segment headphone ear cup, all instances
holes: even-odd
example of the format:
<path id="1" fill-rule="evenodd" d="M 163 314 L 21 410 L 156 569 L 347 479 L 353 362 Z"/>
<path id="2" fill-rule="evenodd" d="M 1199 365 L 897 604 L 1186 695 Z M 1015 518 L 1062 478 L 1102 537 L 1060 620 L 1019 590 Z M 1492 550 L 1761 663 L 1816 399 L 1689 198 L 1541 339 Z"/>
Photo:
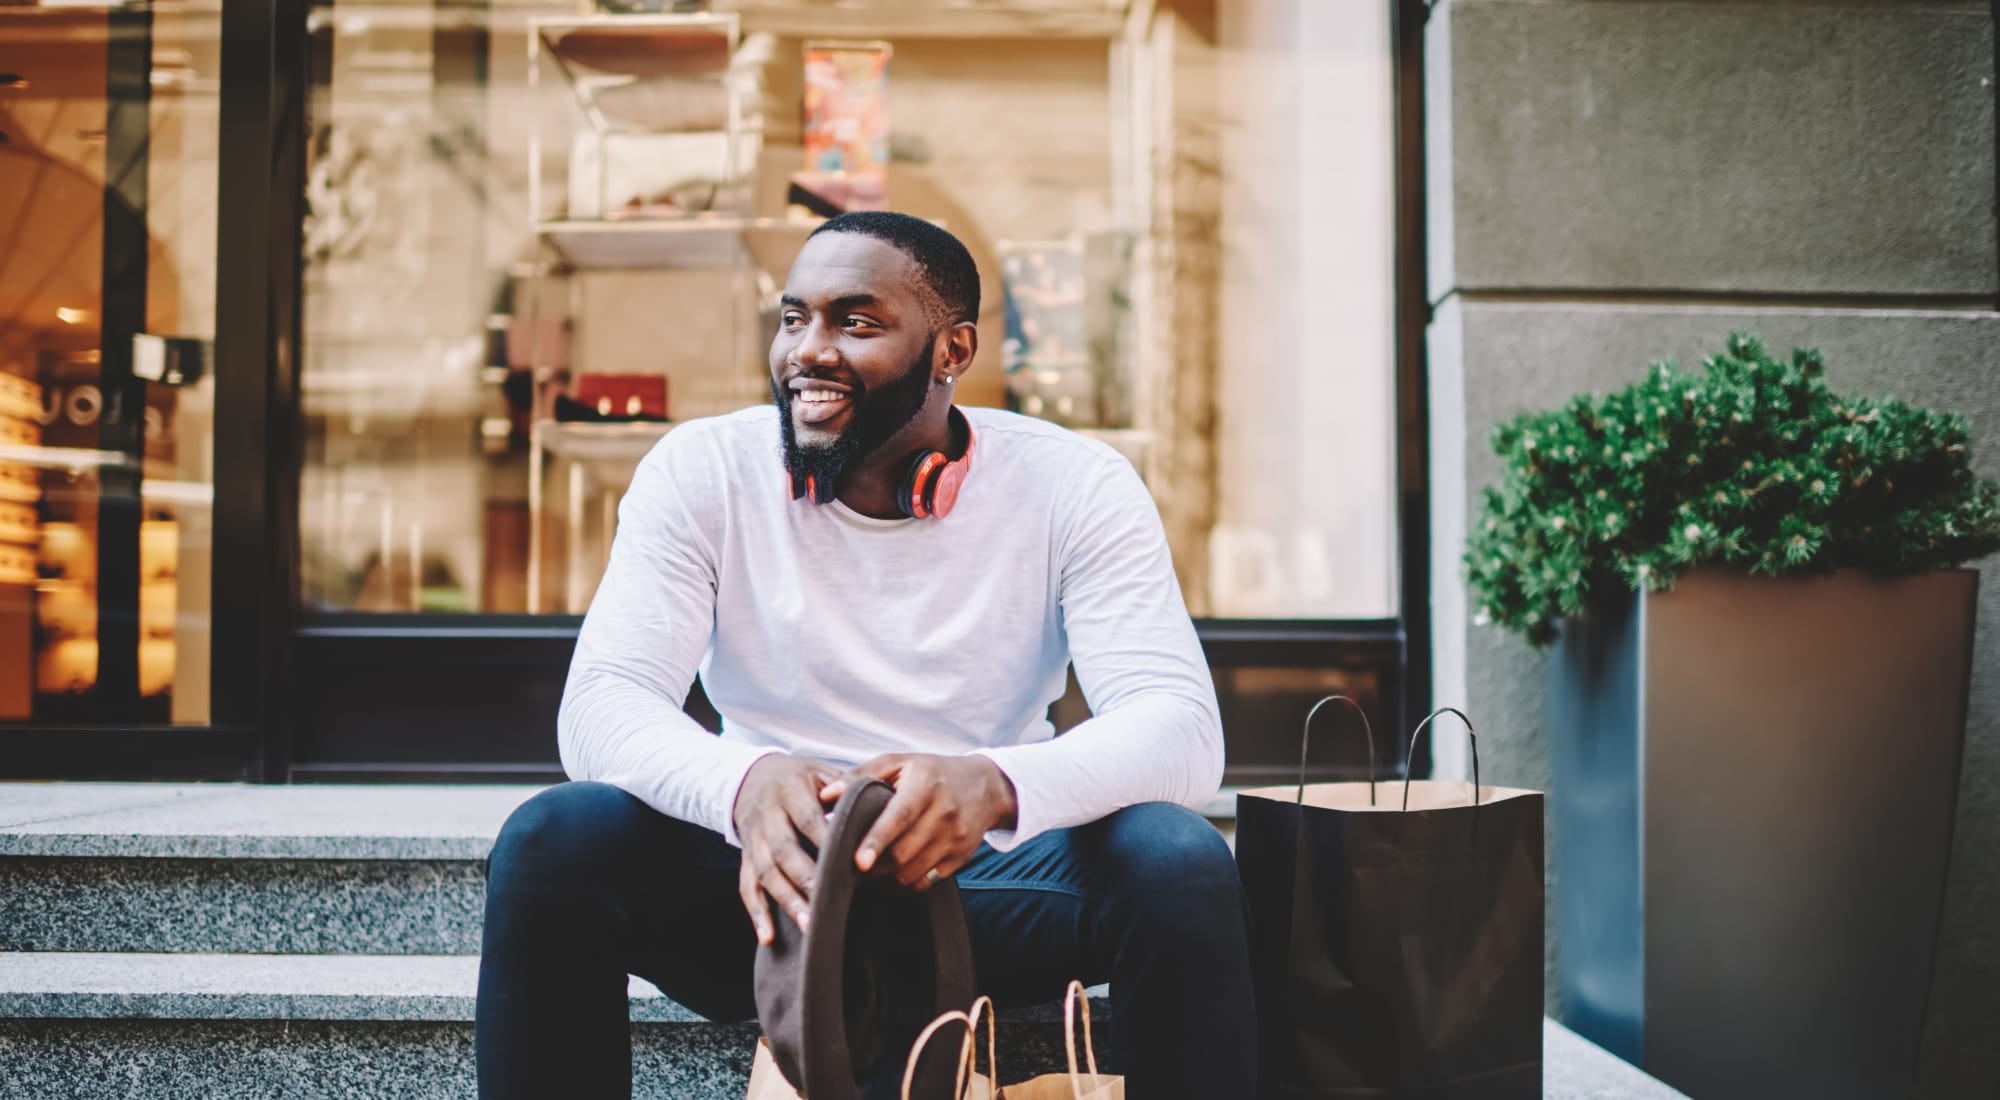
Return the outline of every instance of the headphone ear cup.
<path id="1" fill-rule="evenodd" d="M 905 516 L 912 518 L 924 518 L 930 515 L 929 497 L 934 484 L 934 471 L 947 460 L 938 451 L 926 451 L 913 462 L 898 496 L 898 506 Z"/>
<path id="2" fill-rule="evenodd" d="M 934 517 L 943 518 L 949 515 L 953 508 L 969 469 L 969 462 L 963 457 L 956 461 L 948 462 L 936 475 L 926 495 L 925 507 Z"/>

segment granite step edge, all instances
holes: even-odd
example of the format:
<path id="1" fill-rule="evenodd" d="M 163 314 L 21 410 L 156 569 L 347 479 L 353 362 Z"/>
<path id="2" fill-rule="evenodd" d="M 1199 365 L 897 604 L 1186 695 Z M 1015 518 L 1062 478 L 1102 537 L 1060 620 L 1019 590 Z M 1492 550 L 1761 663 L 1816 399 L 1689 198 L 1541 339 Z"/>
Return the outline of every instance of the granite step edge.
<path id="1" fill-rule="evenodd" d="M 120 858 L 391 862 L 484 862 L 493 847 L 493 836 L 351 835 L 288 835 L 112 834 L 93 832 L 28 834 L 0 831 L 0 857 L 62 858 L 67 859 Z"/>
<path id="2" fill-rule="evenodd" d="M 28 784 L 0 783 L 0 855 L 47 857 L 118 857 L 334 860 L 484 860 L 508 815 L 543 787 L 532 785 L 447 786 L 435 785 Z"/>
<path id="3" fill-rule="evenodd" d="M 163 1019 L 186 1020 L 473 1021 L 479 960 L 477 955 L 275 955 L 178 953 L 0 952 L 0 1019 Z M 633 976 L 628 985 L 630 1017 L 637 1024 L 691 1024 L 708 1022 L 665 996 L 650 983 Z M 998 1015 L 1002 1024 L 1060 1021 L 1059 1005 L 1007 1010 Z M 1108 1016 L 1109 1006 L 1101 986 L 1093 995 L 1092 1017 Z"/>
<path id="4" fill-rule="evenodd" d="M 535 785 L 181 784 L 32 784 L 0 782 L 0 856 L 93 858 L 106 857 L 391 861 L 395 860 L 484 861 L 509 813 L 543 788 Z M 1203 810 L 1224 825 L 1234 816 L 1234 787 L 1222 789 Z"/>

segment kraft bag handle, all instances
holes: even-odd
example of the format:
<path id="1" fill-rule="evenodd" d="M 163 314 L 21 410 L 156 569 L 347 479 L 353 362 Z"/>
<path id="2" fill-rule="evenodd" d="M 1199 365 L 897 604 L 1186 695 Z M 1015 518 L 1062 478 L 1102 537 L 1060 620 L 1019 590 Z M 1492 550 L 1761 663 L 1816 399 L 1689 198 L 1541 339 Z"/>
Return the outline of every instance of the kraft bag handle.
<path id="1" fill-rule="evenodd" d="M 1093 1079 L 1099 1076 L 1091 1030 L 1089 998 L 1082 981 L 1072 980 L 1066 993 L 1064 1011 L 1065 1039 L 1073 1096 L 1078 1100 L 1084 1095 L 1079 1072 L 1075 1028 L 1079 1004 L 1083 1027 L 1084 1047 L 1087 1067 Z"/>
<path id="2" fill-rule="evenodd" d="M 901 1100 L 911 1100 L 911 1089 L 921 1056 L 929 1042 L 942 1027 L 952 1022 L 963 1022 L 969 1030 L 962 1041 L 956 1087 L 953 1094 L 953 1100 L 961 1100 L 968 1080 L 966 1062 L 968 1058 L 976 1056 L 973 1049 L 975 1024 L 971 1015 L 963 1011 L 953 1010 L 940 1015 L 923 1030 L 913 1045 L 907 1060 L 901 1088 Z"/>
<path id="3" fill-rule="evenodd" d="M 1473 776 L 1472 805 L 1476 812 L 1479 806 L 1480 793 L 1479 770 L 1475 730 L 1469 718 L 1461 711 L 1452 707 L 1440 707 L 1429 714 L 1415 729 L 1409 743 L 1406 759 L 1413 760 L 1417 740 L 1427 726 L 1440 715 L 1448 713 L 1458 717 L 1465 726 L 1471 749 Z M 1407 813 L 1411 778 L 1406 773 L 1402 810 Z"/>
<path id="4" fill-rule="evenodd" d="M 992 998 L 982 995 L 974 1003 L 969 1013 L 971 1033 L 968 1037 L 970 1056 L 964 1066 L 958 1095 L 963 1096 L 965 1088 L 977 1077 L 977 1059 L 976 1044 L 978 1028 L 983 1014 L 986 1027 L 989 1070 L 993 1095 L 997 1098 L 999 1094 L 996 1037 L 996 1013 Z"/>
<path id="5" fill-rule="evenodd" d="M 1320 699 L 1307 714 L 1301 736 L 1301 755 L 1296 805 L 1302 805 L 1305 785 L 1311 723 L 1320 709 L 1328 703 L 1337 701 L 1343 702 L 1360 717 L 1366 735 L 1370 766 L 1369 773 L 1370 807 L 1376 805 L 1376 785 L 1377 763 L 1372 728 L 1364 709 L 1352 698 L 1343 694 L 1333 694 Z"/>

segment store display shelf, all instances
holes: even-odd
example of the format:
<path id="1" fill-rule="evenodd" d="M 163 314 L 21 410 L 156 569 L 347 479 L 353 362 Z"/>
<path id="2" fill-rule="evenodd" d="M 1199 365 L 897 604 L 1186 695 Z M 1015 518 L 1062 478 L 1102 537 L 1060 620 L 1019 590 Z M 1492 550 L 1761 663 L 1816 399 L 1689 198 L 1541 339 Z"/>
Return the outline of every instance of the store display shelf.
<path id="1" fill-rule="evenodd" d="M 788 37 L 1039 39 L 1043 38 L 1112 39 L 1123 33 L 1135 2 L 1151 8 L 1150 0 L 847 0 L 838 4 L 802 4 L 795 0 L 718 0 L 717 9 L 731 11 L 740 16 L 745 33 L 766 32 Z"/>
<path id="2" fill-rule="evenodd" d="M 570 264 L 577 268 L 718 267 L 736 264 L 748 253 L 754 259 L 777 254 L 784 243 L 799 244 L 820 222 L 775 218 L 750 218 L 698 215 L 684 218 L 626 219 L 545 221 L 538 224 L 537 232 L 564 256 Z"/>
<path id="3" fill-rule="evenodd" d="M 644 78 L 667 76 L 681 78 L 725 71 L 739 30 L 736 17 L 724 14 L 628 14 L 600 13 L 568 16 L 541 16 L 530 20 L 541 46 L 561 63 L 571 78 L 635 77 Z"/>
<path id="4" fill-rule="evenodd" d="M 60 470 L 81 471 L 110 467 L 132 467 L 140 465 L 138 460 L 125 452 L 71 447 L 0 445 L 0 462 Z"/>
<path id="5" fill-rule="evenodd" d="M 565 462 L 579 468 L 597 485 L 622 492 L 638 463 L 673 426 L 671 422 L 604 423 L 540 421 L 532 429 L 533 445 L 550 459 Z"/>

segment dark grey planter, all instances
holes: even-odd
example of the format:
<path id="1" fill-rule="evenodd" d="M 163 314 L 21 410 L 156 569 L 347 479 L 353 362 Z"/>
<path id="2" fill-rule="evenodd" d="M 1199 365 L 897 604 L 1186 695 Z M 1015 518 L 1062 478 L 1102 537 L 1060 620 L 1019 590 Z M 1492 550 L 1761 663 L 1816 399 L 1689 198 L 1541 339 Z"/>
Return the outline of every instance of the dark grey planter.
<path id="1" fill-rule="evenodd" d="M 1829 578 L 1770 580 L 1708 570 L 1691 575 L 1666 594 L 1635 596 L 1567 625 L 1549 661 L 1555 901 L 1564 1020 L 1574 1029 L 1699 1100 L 1905 1097 L 1912 1086 L 1942 906 L 1966 718 L 1978 573 L 1963 569 L 1892 580 L 1845 572 Z"/>

